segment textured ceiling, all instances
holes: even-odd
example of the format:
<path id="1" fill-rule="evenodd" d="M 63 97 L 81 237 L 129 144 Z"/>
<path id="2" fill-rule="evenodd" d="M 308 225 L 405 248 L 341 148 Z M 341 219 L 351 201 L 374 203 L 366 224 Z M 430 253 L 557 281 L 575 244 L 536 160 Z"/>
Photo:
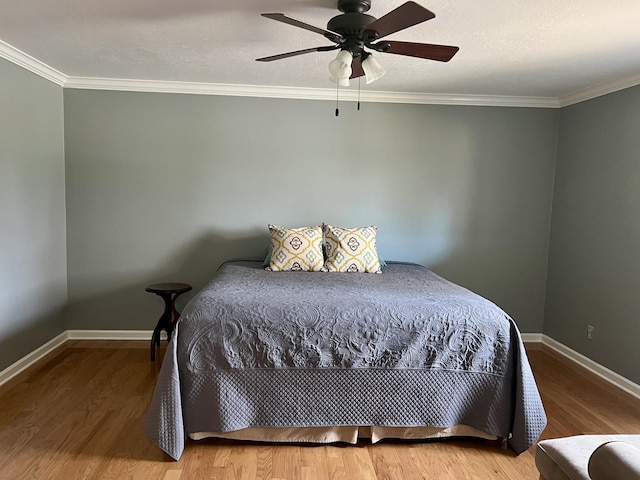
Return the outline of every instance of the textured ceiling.
<path id="1" fill-rule="evenodd" d="M 255 62 L 256 58 L 330 43 L 320 35 L 261 17 L 260 12 L 278 12 L 324 29 L 328 20 L 339 13 L 334 0 L 100 0 L 0 0 L 0 40 L 70 77 L 86 77 L 222 84 L 331 89 L 327 65 L 336 52 L 313 53 L 269 63 Z M 599 85 L 637 77 L 640 71 L 640 0 L 545 0 L 531 1 L 503 0 L 469 1 L 417 0 L 436 14 L 436 18 L 392 35 L 388 39 L 460 46 L 460 51 L 449 64 L 388 54 L 376 54 L 387 71 L 386 76 L 365 88 L 378 91 L 434 94 L 489 95 L 559 98 Z M 369 14 L 379 17 L 402 4 L 405 0 L 374 0 Z"/>

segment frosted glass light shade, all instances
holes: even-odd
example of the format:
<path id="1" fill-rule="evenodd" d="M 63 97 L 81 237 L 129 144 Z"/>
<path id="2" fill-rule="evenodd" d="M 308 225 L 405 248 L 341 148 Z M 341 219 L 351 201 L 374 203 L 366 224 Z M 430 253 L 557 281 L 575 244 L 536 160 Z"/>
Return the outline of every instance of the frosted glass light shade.
<path id="1" fill-rule="evenodd" d="M 348 78 L 337 79 L 332 76 L 331 75 L 330 80 L 334 83 L 336 83 L 337 82 L 340 87 L 349 87 L 350 85 L 350 79 Z"/>
<path id="2" fill-rule="evenodd" d="M 352 73 L 351 66 L 353 59 L 352 53 L 347 50 L 341 50 L 336 57 L 336 58 L 329 63 L 329 70 L 331 75 L 333 79 L 338 80 L 348 80 Z"/>
<path id="3" fill-rule="evenodd" d="M 369 84 L 384 76 L 386 72 L 378 62 L 374 59 L 373 55 L 369 55 L 367 58 L 362 61 L 362 67 L 365 74 L 366 84 Z"/>

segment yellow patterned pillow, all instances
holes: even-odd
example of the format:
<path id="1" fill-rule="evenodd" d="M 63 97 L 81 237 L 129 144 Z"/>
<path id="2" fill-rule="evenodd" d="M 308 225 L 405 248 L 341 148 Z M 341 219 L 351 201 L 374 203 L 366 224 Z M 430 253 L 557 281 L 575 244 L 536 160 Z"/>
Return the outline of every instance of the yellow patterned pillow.
<path id="1" fill-rule="evenodd" d="M 376 246 L 376 240 L 377 226 L 354 228 L 342 228 L 323 224 L 326 246 L 326 252 L 325 269 L 330 272 L 359 272 L 382 273 L 380 261 Z"/>
<path id="2" fill-rule="evenodd" d="M 321 271 L 323 268 L 322 235 L 322 228 L 319 226 L 290 229 L 272 225 L 269 225 L 269 229 L 272 243 L 272 252 L 269 266 L 265 269 L 273 271 Z"/>

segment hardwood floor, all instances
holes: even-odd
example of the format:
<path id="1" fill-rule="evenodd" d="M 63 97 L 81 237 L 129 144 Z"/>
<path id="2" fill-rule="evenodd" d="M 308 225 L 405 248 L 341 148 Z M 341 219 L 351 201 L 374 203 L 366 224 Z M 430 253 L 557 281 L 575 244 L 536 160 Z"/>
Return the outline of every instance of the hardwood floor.
<path id="1" fill-rule="evenodd" d="M 383 442 L 372 446 L 365 442 L 356 446 L 312 446 L 256 444 L 218 440 L 188 441 L 183 457 L 176 463 L 149 442 L 143 432 L 144 419 L 160 363 L 149 362 L 148 342 L 71 341 L 0 388 L 0 479 L 162 479 L 166 480 L 205 479 L 369 479 L 538 479 L 533 448 L 519 456 L 508 450 L 502 450 L 493 442 L 470 439 L 418 442 Z M 543 439 L 585 433 L 640 433 L 640 401 L 612 386 L 544 346 L 529 345 L 529 355 L 549 420 Z"/>

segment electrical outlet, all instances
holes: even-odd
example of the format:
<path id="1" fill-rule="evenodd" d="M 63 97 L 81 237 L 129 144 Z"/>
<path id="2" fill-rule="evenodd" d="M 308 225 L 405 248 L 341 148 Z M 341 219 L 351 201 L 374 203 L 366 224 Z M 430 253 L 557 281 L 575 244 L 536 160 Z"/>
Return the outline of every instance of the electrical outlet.
<path id="1" fill-rule="evenodd" d="M 590 325 L 588 325 L 587 332 L 587 338 L 588 340 L 592 340 L 593 338 L 594 330 L 594 326 Z"/>

